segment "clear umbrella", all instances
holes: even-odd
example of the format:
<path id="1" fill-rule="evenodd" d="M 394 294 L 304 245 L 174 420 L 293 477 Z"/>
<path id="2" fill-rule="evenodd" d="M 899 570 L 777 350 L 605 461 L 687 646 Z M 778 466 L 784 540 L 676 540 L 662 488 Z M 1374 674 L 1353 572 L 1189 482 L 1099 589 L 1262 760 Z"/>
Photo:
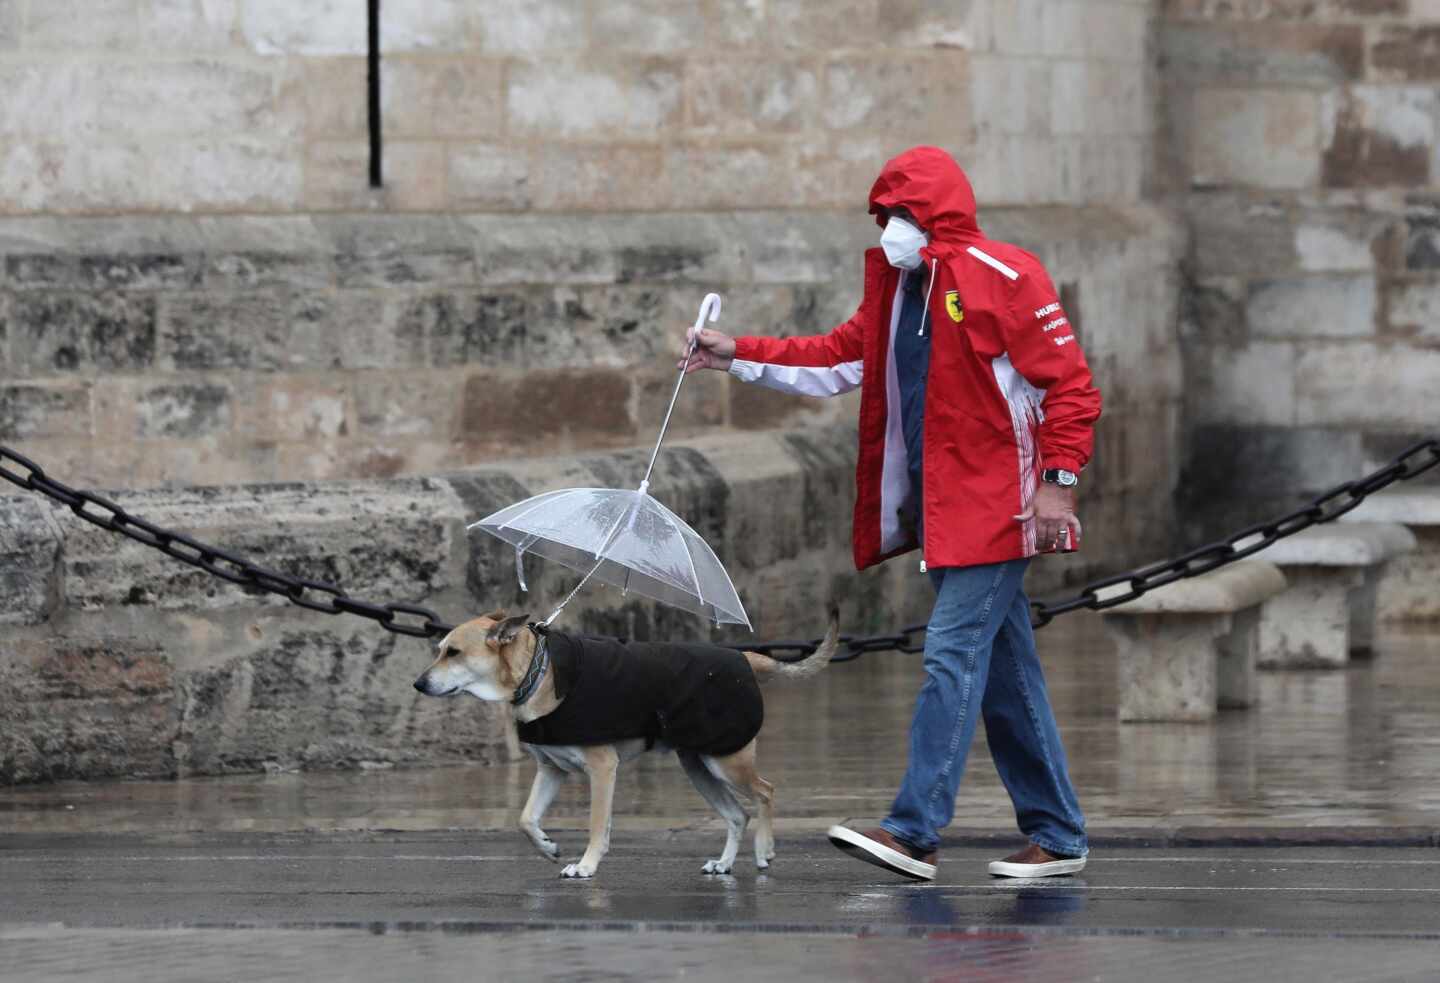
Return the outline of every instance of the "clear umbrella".
<path id="1" fill-rule="evenodd" d="M 523 557 L 528 551 L 585 573 L 584 578 L 544 622 L 550 623 L 591 578 L 706 617 L 718 624 L 751 624 L 730 578 L 711 548 L 685 521 L 648 494 L 649 483 L 685 374 L 683 363 L 652 456 L 637 490 L 574 488 L 544 493 L 500 510 L 470 526 L 487 531 L 515 547 L 517 575 L 524 590 Z M 722 304 L 717 294 L 706 295 L 689 341 L 686 363 L 705 320 L 716 321 Z"/>

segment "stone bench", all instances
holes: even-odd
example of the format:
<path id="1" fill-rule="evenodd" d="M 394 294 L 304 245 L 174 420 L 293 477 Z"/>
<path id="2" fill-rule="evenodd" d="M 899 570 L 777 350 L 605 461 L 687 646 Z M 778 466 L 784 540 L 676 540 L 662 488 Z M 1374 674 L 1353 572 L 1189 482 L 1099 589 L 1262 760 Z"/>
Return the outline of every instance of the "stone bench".
<path id="1" fill-rule="evenodd" d="M 1440 485 L 1394 487 L 1370 496 L 1361 506 L 1341 517 L 1341 522 L 1370 522 L 1397 523 L 1406 526 L 1417 538 L 1417 550 L 1388 562 L 1378 577 L 1375 618 L 1381 622 L 1440 620 L 1440 591 L 1435 590 L 1440 581 Z"/>
<path id="2" fill-rule="evenodd" d="M 1104 612 L 1104 621 L 1119 647 L 1120 687 L 1119 716 L 1122 721 L 1207 721 L 1214 718 L 1220 708 L 1239 708 L 1253 705 L 1261 604 L 1285 590 L 1286 578 L 1275 564 L 1246 559 L 1211 572 L 1156 589 L 1135 600 Z"/>
<path id="3" fill-rule="evenodd" d="M 1260 623 L 1260 665 L 1267 667 L 1340 667 L 1348 663 L 1352 651 L 1369 651 L 1373 645 L 1377 585 L 1388 560 L 1415 551 L 1417 538 L 1404 526 L 1394 523 L 1362 522 L 1334 523 L 1313 527 L 1281 540 L 1263 552 L 1264 559 L 1282 567 L 1290 587 L 1263 605 Z"/>

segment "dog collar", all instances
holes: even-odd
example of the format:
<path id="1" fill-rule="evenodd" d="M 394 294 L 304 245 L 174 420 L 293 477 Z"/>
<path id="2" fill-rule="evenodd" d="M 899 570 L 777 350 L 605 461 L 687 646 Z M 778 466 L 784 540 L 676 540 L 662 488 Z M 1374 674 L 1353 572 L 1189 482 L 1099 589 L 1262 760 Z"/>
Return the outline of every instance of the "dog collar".
<path id="1" fill-rule="evenodd" d="M 525 675 L 514 692 L 511 702 L 513 706 L 519 706 L 531 696 L 543 678 L 549 666 L 548 642 L 544 635 L 537 631 L 531 626 L 532 633 L 536 638 L 536 648 Z"/>

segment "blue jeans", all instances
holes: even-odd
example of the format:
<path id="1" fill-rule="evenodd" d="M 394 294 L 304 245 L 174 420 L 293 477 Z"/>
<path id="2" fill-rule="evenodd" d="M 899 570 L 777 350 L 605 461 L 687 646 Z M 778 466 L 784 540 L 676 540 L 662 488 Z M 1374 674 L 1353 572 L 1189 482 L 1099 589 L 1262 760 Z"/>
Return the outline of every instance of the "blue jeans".
<path id="1" fill-rule="evenodd" d="M 1067 770 L 1066 760 L 1035 647 L 1028 601 L 1022 585 L 1028 559 L 929 572 L 938 595 L 928 627 L 924 657 L 926 677 L 918 696 L 911 727 L 908 765 L 900 790 L 882 827 L 899 839 L 926 852 L 939 846 L 939 832 L 953 817 L 955 799 L 977 724 L 976 703 L 983 714 L 992 758 L 1016 809 L 1019 828 L 1034 842 L 1054 854 L 1083 857 L 1088 851 L 1084 822 Z"/>

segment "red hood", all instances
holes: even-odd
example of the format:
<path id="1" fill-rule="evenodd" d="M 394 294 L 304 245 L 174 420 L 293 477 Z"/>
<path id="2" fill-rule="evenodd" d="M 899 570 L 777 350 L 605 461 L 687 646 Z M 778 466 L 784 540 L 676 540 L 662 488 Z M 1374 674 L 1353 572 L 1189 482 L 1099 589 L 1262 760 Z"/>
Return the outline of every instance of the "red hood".
<path id="1" fill-rule="evenodd" d="M 871 189 L 869 211 L 877 216 L 877 223 L 883 227 L 886 223 L 880 212 L 884 209 L 902 206 L 908 209 L 935 241 L 963 235 L 975 235 L 980 232 L 976 217 L 977 205 L 969 179 L 952 157 L 942 149 L 931 146 L 919 146 L 908 150 L 886 163 Z"/>

